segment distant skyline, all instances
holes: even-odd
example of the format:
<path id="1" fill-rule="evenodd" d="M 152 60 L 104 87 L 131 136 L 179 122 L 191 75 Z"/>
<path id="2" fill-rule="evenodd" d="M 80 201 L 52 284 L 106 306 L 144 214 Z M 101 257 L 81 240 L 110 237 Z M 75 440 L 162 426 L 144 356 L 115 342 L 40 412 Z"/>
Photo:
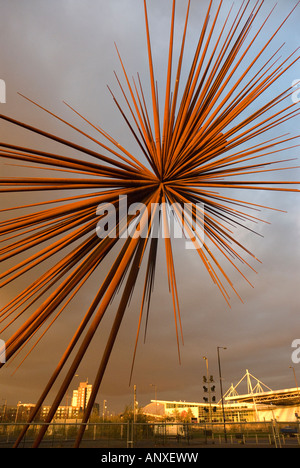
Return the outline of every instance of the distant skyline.
<path id="1" fill-rule="evenodd" d="M 111 411 L 120 412 L 133 401 L 133 384 L 137 387 L 138 405 L 145 406 L 154 396 L 154 384 L 157 388 L 157 399 L 168 400 L 203 401 L 202 378 L 206 373 L 203 356 L 208 357 L 209 371 L 214 377 L 219 392 L 217 346 L 228 347 L 221 351 L 221 359 L 224 391 L 239 381 L 247 369 L 274 390 L 296 386 L 291 366 L 293 366 L 300 384 L 300 364 L 292 361 L 293 341 L 300 338 L 299 321 L 300 289 L 300 194 L 255 191 L 242 194 L 243 199 L 283 211 L 263 210 L 257 214 L 267 222 L 256 225 L 259 235 L 241 230 L 237 235 L 260 260 L 251 264 L 255 270 L 248 275 L 254 289 L 232 271 L 233 282 L 244 302 L 232 297 L 231 309 L 227 306 L 194 252 L 183 249 L 181 239 L 175 242 L 175 260 L 184 339 L 179 365 L 171 297 L 168 290 L 163 243 L 160 247 L 159 265 L 156 274 L 146 341 L 140 340 L 131 385 L 129 379 L 139 313 L 142 279 L 138 282 L 123 323 L 96 401 L 101 404 L 105 398 Z M 113 71 L 121 72 L 113 41 L 118 45 L 128 71 L 133 75 L 138 71 L 148 86 L 148 64 L 144 53 L 145 39 L 143 8 L 141 0 L 86 1 L 64 0 L 22 2 L 11 0 L 1 4 L 0 28 L 3 45 L 0 51 L 0 78 L 6 83 L 6 103 L 0 103 L 0 112 L 82 144 L 86 142 L 74 132 L 27 102 L 17 92 L 22 93 L 76 124 L 82 124 L 62 102 L 67 102 L 110 133 L 119 137 L 129 148 L 133 144 L 106 87 L 118 88 Z M 36 402 L 53 371 L 105 272 L 101 270 L 89 281 L 84 290 L 18 369 L 26 351 L 0 370 L 0 400 L 11 404 Z M 155 0 L 148 4 L 154 60 L 160 87 L 164 91 L 171 3 Z M 78 371 L 69 388 L 75 388 L 78 382 L 88 380 L 92 384 L 116 307 L 117 298 L 112 303 Z M 192 1 L 187 50 L 183 61 L 189 66 L 199 35 L 199 28 L 208 5 L 208 0 Z M 0 140 L 27 146 L 60 150 L 56 144 L 47 142 L 47 148 L 39 138 L 1 121 Z M 275 40 L 269 52 L 274 52 L 284 41 L 283 56 L 287 56 L 299 46 L 299 7 Z M 274 29 L 296 4 L 296 0 L 288 0 L 278 4 L 266 28 L 268 33 Z M 25 283 L 33 279 L 30 275 L 16 284 L 7 286 L 1 291 L 0 307 L 4 306 Z M 271 90 L 276 94 L 290 86 L 300 75 L 298 64 Z M 0 160 L 1 178 L 25 173 L 31 176 L 32 170 L 12 167 L 9 161 Z M 187 1 L 177 2 L 176 33 L 181 37 Z M 0 209 L 20 205 L 20 195 L 0 194 Z M 280 134 L 299 134 L 299 117 L 281 126 Z M 297 158 L 294 165 L 299 166 L 299 147 L 281 153 L 280 159 Z M 276 2 L 272 0 L 266 0 L 259 16 L 264 19 Z M 299 168 L 277 176 L 300 181 Z M 24 194 L 24 203 L 36 202 L 36 194 Z M 50 404 L 61 381 L 60 379 L 45 404 Z M 233 2 L 225 1 L 222 19 Z M 0 336 L 4 341 L 11 334 L 8 328 Z M 270 131 L 270 138 L 278 137 L 278 129 Z M 2 272 L 11 264 L 10 260 L 0 267 Z M 258 41 L 260 46 L 267 39 L 264 34 Z M 1 217 L 12 215 L 1 212 Z"/>

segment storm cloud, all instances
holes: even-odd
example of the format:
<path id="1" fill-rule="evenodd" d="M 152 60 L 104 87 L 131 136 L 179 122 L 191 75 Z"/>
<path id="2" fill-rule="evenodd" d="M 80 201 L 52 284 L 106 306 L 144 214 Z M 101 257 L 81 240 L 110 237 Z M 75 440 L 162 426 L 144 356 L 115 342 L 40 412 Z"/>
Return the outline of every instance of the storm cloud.
<path id="1" fill-rule="evenodd" d="M 255 228 L 260 235 L 242 229 L 235 234 L 260 261 L 250 263 L 256 271 L 246 272 L 251 286 L 233 271 L 230 272 L 243 303 L 233 294 L 229 308 L 210 279 L 197 254 L 183 249 L 180 242 L 176 243 L 175 260 L 182 318 L 184 343 L 181 347 L 181 365 L 178 357 L 171 297 L 168 290 L 163 246 L 161 247 L 151 307 L 151 314 L 145 343 L 140 338 L 131 387 L 129 381 L 143 282 L 139 282 L 125 317 L 97 400 L 107 399 L 109 411 L 121 411 L 127 403 L 132 401 L 133 384 L 137 385 L 138 403 L 145 406 L 154 395 L 152 384 L 156 384 L 159 399 L 202 401 L 202 377 L 205 373 L 204 355 L 208 358 L 211 373 L 217 378 L 217 346 L 226 346 L 228 350 L 222 352 L 222 366 L 225 389 L 240 379 L 247 369 L 273 389 L 294 387 L 294 377 L 290 370 L 293 339 L 300 338 L 299 321 L 300 225 L 299 194 L 255 193 L 238 195 L 242 198 L 283 211 L 264 210 L 257 214 L 269 223 L 259 223 Z M 106 86 L 118 89 L 114 74 L 115 69 L 121 77 L 121 69 L 114 43 L 116 43 L 130 76 L 139 72 L 150 99 L 143 6 L 142 0 L 53 0 L 1 1 L 0 29 L 1 33 L 0 76 L 6 82 L 6 104 L 0 104 L 2 113 L 96 149 L 95 145 L 24 100 L 18 91 L 75 124 L 87 128 L 62 102 L 67 102 L 96 124 L 118 138 L 123 145 L 130 149 L 136 148 Z M 14 372 L 23 356 L 1 369 L 0 398 L 11 404 L 36 402 L 81 317 L 88 306 L 104 272 L 100 271 L 90 280 L 85 289 L 20 368 Z M 156 0 L 148 3 L 154 61 L 162 93 L 164 92 L 171 2 Z M 88 379 L 92 383 L 116 306 L 113 302 L 78 372 L 80 381 Z M 50 143 L 1 121 L 0 126 L 0 140 L 50 150 L 59 149 L 55 143 Z M 207 0 L 193 0 L 184 66 L 189 66 L 208 4 Z M 285 41 L 283 52 L 287 57 L 299 44 L 299 8 L 278 35 L 269 53 L 274 52 Z M 296 3 L 294 0 L 279 3 L 258 44 L 262 45 Z M 300 75 L 299 64 L 284 76 L 267 97 L 289 87 Z M 180 42 L 187 1 L 177 2 L 176 31 Z M 33 171 L 14 167 L 2 159 L 0 166 L 1 177 Z M 22 285 L 22 281 L 1 291 L 0 303 L 3 307 Z M 25 203 L 23 196 L 0 196 L 1 208 Z M 299 131 L 299 118 L 282 125 L 280 134 L 296 135 Z M 265 18 L 275 2 L 267 0 L 258 18 Z M 299 168 L 277 177 L 300 180 Z M 281 158 L 299 158 L 299 148 L 282 153 Z M 226 0 L 222 18 L 226 17 L 231 2 Z M 31 194 L 24 196 L 29 204 L 36 198 Z M 278 137 L 278 130 L 269 132 L 270 138 Z M 1 338 L 9 336 L 8 330 Z M 75 388 L 79 380 L 72 382 Z M 72 150 L 63 152 L 68 156 Z"/>

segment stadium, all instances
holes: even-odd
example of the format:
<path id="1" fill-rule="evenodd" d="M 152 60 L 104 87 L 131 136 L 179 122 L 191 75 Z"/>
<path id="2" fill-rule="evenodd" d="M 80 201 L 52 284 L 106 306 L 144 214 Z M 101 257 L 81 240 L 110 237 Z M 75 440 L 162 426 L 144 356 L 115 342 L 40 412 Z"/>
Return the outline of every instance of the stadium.
<path id="1" fill-rule="evenodd" d="M 184 418 L 189 416 L 193 422 L 201 423 L 212 422 L 231 422 L 265 422 L 275 420 L 279 422 L 300 422 L 300 391 L 298 387 L 279 390 L 274 391 L 260 381 L 246 370 L 245 374 L 239 382 L 234 386 L 232 384 L 223 397 L 223 404 L 221 399 L 217 402 L 214 395 L 215 385 L 209 386 L 204 386 L 205 391 L 204 403 L 180 401 L 154 400 L 144 408 L 144 413 L 152 416 L 158 419 L 165 418 Z M 243 382 L 247 384 L 247 392 L 239 394 L 238 390 Z"/>

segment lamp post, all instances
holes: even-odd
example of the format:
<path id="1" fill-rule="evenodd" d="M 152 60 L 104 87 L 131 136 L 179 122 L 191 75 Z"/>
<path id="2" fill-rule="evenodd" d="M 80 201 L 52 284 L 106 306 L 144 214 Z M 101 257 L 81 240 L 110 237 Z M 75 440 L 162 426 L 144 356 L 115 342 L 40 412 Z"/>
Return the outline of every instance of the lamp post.
<path id="1" fill-rule="evenodd" d="M 19 408 L 21 404 L 21 401 L 18 401 L 16 413 L 15 419 L 15 423 L 17 423 L 18 416 Z"/>
<path id="2" fill-rule="evenodd" d="M 300 397 L 300 394 L 297 380 L 294 367 L 293 366 L 289 366 L 289 369 L 290 367 L 293 371 L 295 382 L 297 388 L 297 392 Z"/>
<path id="3" fill-rule="evenodd" d="M 157 385 L 151 383 L 150 386 L 154 387 L 155 395 L 155 413 L 157 416 Z"/>
<path id="4" fill-rule="evenodd" d="M 224 347 L 217 347 L 218 364 L 219 370 L 219 376 L 220 384 L 221 396 L 222 412 L 223 416 L 224 432 L 225 440 L 226 444 L 227 442 L 226 424 L 225 420 L 224 401 L 223 394 L 222 379 L 221 372 L 220 355 L 219 350 L 222 349 L 226 350 L 228 348 Z"/>
<path id="5" fill-rule="evenodd" d="M 289 369 L 290 367 L 293 371 L 295 381 L 297 389 L 298 392 L 299 390 L 298 384 L 297 380 L 294 367 L 293 366 L 289 366 Z"/>
<path id="6" fill-rule="evenodd" d="M 133 409 L 133 420 L 135 424 L 136 421 L 136 410 L 137 406 L 136 395 L 136 385 L 134 385 L 134 394 Z"/>
<path id="7" fill-rule="evenodd" d="M 106 405 L 107 401 L 108 400 L 103 400 L 103 413 L 102 411 L 103 423 L 105 420 L 105 415 L 107 407 Z"/>
<path id="8" fill-rule="evenodd" d="M 71 417 L 72 419 L 73 413 L 73 395 L 71 398 L 71 410 L 69 410 L 69 404 L 68 406 L 69 400 L 69 392 L 71 384 L 71 381 L 67 389 L 66 394 L 66 402 L 65 419 L 65 428 L 66 426 L 66 421 L 68 417 Z M 79 377 L 79 375 L 77 374 L 75 374 L 74 377 Z"/>
<path id="9" fill-rule="evenodd" d="M 210 385 L 208 385 L 209 401 L 209 422 L 212 423 L 212 419 L 211 402 L 211 392 Z M 203 358 L 206 362 L 207 380 L 208 383 L 209 381 L 209 374 L 208 365 L 208 361 L 207 357 L 203 356 Z"/>

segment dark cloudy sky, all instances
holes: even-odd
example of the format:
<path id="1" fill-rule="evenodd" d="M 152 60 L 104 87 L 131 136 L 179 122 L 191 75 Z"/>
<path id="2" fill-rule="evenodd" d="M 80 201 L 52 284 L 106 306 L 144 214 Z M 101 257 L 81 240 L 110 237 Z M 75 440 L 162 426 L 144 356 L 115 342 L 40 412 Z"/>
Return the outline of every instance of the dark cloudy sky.
<path id="1" fill-rule="evenodd" d="M 97 400 L 107 399 L 109 411 L 121 411 L 125 405 L 132 402 L 133 384 L 137 385 L 137 399 L 142 406 L 155 396 L 152 384 L 156 385 L 159 399 L 202 401 L 202 376 L 206 373 L 203 355 L 208 357 L 210 373 L 218 377 L 216 346 L 227 346 L 227 350 L 222 352 L 222 366 L 225 389 L 240 379 L 247 369 L 273 389 L 292 387 L 296 384 L 289 366 L 294 365 L 300 382 L 300 366 L 291 362 L 291 342 L 300 336 L 299 324 L 300 222 L 299 195 L 254 192 L 243 197 L 249 201 L 288 211 L 284 213 L 268 210 L 259 215 L 272 224 L 259 224 L 256 228 L 261 236 L 238 230 L 236 235 L 262 262 L 252 265 L 258 271 L 247 273 L 254 289 L 231 271 L 244 305 L 234 296 L 229 309 L 212 283 L 195 252 L 183 250 L 181 243 L 176 244 L 175 258 L 184 336 L 180 366 L 178 360 L 171 296 L 168 291 L 163 249 L 161 249 L 146 343 L 140 341 L 132 383 L 129 388 L 129 377 L 139 309 L 139 287 L 128 309 Z M 62 102 L 64 100 L 119 139 L 130 150 L 133 143 L 107 89 L 106 84 L 117 90 L 113 70 L 122 73 L 113 42 L 117 43 L 129 75 L 140 72 L 145 89 L 149 89 L 143 9 L 143 1 L 136 0 L 0 0 L 0 78 L 5 80 L 7 89 L 6 104 L 1 104 L 0 112 L 95 149 L 93 145 L 27 102 L 16 93 L 21 92 L 76 124 L 80 123 Z M 1 370 L 0 385 L 0 402 L 6 399 L 11 404 L 36 402 L 72 333 L 72 324 L 77 323 L 89 304 L 103 272 L 99 272 L 67 311 L 64 318 L 49 334 L 15 374 L 20 358 Z M 148 0 L 154 63 L 158 80 L 164 91 L 171 0 Z M 87 378 L 92 384 L 115 307 L 113 303 L 108 314 L 70 388 Z M 208 0 L 192 0 L 187 50 L 185 56 L 185 67 L 191 62 Z M 282 53 L 286 57 L 300 45 L 299 25 L 300 13 L 299 7 L 269 50 L 273 52 L 285 41 Z M 45 149 L 45 142 L 25 132 L 0 123 L 0 139 Z M 257 42 L 257 48 L 262 47 L 268 36 L 295 5 L 297 0 L 286 0 L 278 5 L 262 36 Z M 300 78 L 299 64 L 291 70 L 272 88 L 270 96 L 290 86 L 293 80 Z M 178 0 L 176 31 L 180 40 L 187 1 Z M 270 138 L 289 132 L 295 135 L 299 129 L 299 118 L 272 132 Z M 4 306 L 22 284 L 18 283 L 1 291 L 0 303 Z M 1 207 L 19 205 L 21 197 L 3 195 L 0 200 Z M 4 159 L 0 164 L 1 178 L 23 170 L 6 165 Z M 266 0 L 259 18 L 265 18 L 276 1 Z M 291 173 L 275 176 L 300 180 L 299 169 Z M 281 156 L 299 157 L 299 149 L 295 148 Z M 232 1 L 225 0 L 222 15 L 224 20 Z M 47 150 L 56 148 L 47 142 Z M 31 194 L 27 199 L 34 200 Z"/>

